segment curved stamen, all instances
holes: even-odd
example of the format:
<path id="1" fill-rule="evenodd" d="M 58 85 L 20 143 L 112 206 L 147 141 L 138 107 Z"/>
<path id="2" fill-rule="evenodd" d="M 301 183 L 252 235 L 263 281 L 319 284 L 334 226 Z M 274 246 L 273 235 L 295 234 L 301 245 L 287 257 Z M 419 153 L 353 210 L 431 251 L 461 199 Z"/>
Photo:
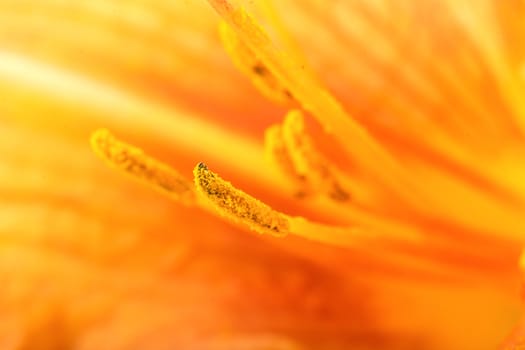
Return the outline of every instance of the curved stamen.
<path id="1" fill-rule="evenodd" d="M 302 197 L 309 194 L 310 190 L 307 183 L 306 178 L 297 172 L 292 161 L 292 158 L 289 151 L 284 142 L 282 132 L 282 128 L 280 124 L 276 124 L 266 129 L 265 134 L 264 142 L 265 158 L 270 166 L 274 166 L 288 178 L 292 181 L 292 185 L 297 188 L 295 195 L 298 197 Z"/>
<path id="2" fill-rule="evenodd" d="M 332 199 L 338 202 L 344 202 L 350 199 L 350 191 L 340 180 L 340 173 L 330 161 L 323 156 L 316 148 L 312 138 L 306 133 L 303 116 L 301 112 L 297 110 L 293 110 L 287 114 L 283 124 L 282 130 L 283 140 L 289 152 L 294 167 L 299 176 L 305 178 L 311 188 L 320 193 L 326 194 Z"/>
<path id="3" fill-rule="evenodd" d="M 210 171 L 205 164 L 199 163 L 194 169 L 195 186 L 200 194 L 210 202 L 219 213 L 228 219 L 234 222 L 247 225 L 251 229 L 261 234 L 267 233 L 278 236 L 283 236 L 289 233 L 290 217 L 276 211 L 267 205 L 258 200 L 235 188 L 228 182 L 222 179 L 216 174 Z"/>
<path id="4" fill-rule="evenodd" d="M 91 144 L 92 148 L 98 156 L 105 160 L 108 165 L 124 172 L 143 183 L 163 193 L 176 200 L 186 204 L 193 204 L 195 201 L 195 196 L 194 189 L 191 182 L 186 179 L 172 168 L 147 155 L 140 149 L 130 145 L 117 139 L 107 129 L 99 129 L 91 136 Z"/>

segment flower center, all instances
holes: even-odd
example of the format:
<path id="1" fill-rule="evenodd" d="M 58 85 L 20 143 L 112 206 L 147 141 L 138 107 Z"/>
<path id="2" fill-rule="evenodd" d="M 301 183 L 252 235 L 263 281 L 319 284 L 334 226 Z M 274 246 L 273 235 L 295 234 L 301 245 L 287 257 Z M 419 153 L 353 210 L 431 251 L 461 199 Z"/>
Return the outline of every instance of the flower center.
<path id="1" fill-rule="evenodd" d="M 327 244 L 355 249 L 360 248 L 391 264 L 426 266 L 431 270 L 453 272 L 450 266 L 475 269 L 491 267 L 496 270 L 509 267 L 505 256 L 514 240 L 520 239 L 525 227 L 522 217 L 524 206 L 508 200 L 503 191 L 487 191 L 452 172 L 412 160 L 398 159 L 345 111 L 337 99 L 327 91 L 294 51 L 289 55 L 277 49 L 263 29 L 241 8 L 222 0 L 209 0 L 225 20 L 220 26 L 220 34 L 226 48 L 238 68 L 248 76 L 259 90 L 273 101 L 291 108 L 282 124 L 270 126 L 265 134 L 265 148 L 268 164 L 287 176 L 297 196 L 314 207 L 339 214 L 336 223 L 325 224 L 279 212 L 231 185 L 201 163 L 194 168 L 194 184 L 169 166 L 148 156 L 139 149 L 116 139 L 106 131 L 97 131 L 92 138 L 92 148 L 109 164 L 176 200 L 222 216 L 228 221 L 263 234 L 282 236 L 289 234 Z M 328 134 L 338 142 L 341 152 L 352 161 L 352 172 L 341 169 L 320 150 L 318 141 L 305 126 L 303 112 L 313 116 Z"/>

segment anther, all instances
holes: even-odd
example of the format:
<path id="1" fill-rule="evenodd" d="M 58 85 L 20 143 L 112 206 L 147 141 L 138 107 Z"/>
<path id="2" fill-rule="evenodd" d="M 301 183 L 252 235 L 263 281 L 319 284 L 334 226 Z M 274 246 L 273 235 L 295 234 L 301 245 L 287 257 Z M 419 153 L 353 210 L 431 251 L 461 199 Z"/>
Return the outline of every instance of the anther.
<path id="1" fill-rule="evenodd" d="M 115 137 L 106 129 L 99 129 L 92 134 L 91 141 L 91 146 L 95 153 L 104 160 L 109 165 L 126 173 L 136 179 L 160 191 L 174 199 L 182 202 L 186 204 L 190 204 L 194 202 L 194 190 L 191 182 L 186 179 L 171 167 L 147 155 L 140 149 L 119 140 Z"/>
<path id="2" fill-rule="evenodd" d="M 194 169 L 194 175 L 195 183 L 198 193 L 201 195 L 222 215 L 233 222 L 246 226 L 260 234 L 269 234 L 277 236 L 283 236 L 289 233 L 290 218 L 287 216 L 274 210 L 267 205 L 240 190 L 235 188 L 228 182 L 222 179 L 216 174 L 208 169 L 205 164 L 199 163 Z"/>
<path id="3" fill-rule="evenodd" d="M 282 85 L 279 81 L 247 45 L 245 45 L 235 32 L 225 22 L 221 22 L 219 29 L 221 39 L 226 50 L 239 70 L 249 77 L 254 85 L 261 93 L 275 102 L 288 105 L 293 98 L 291 92 Z"/>
<path id="4" fill-rule="evenodd" d="M 311 136 L 307 134 L 304 124 L 304 120 L 301 111 L 295 110 L 288 113 L 283 124 L 282 129 L 283 141 L 286 147 L 296 173 L 305 179 L 312 191 L 316 191 L 327 195 L 335 201 L 345 201 L 350 198 L 350 194 L 341 183 L 337 176 L 337 171 L 333 165 L 318 151 Z"/>
<path id="5" fill-rule="evenodd" d="M 297 173 L 291 158 L 288 148 L 287 148 L 283 139 L 282 128 L 278 123 L 266 129 L 265 134 L 264 142 L 265 158 L 269 165 L 274 166 L 288 178 L 292 183 L 296 190 L 295 195 L 300 198 L 304 197 L 308 194 L 306 178 L 304 175 Z"/>

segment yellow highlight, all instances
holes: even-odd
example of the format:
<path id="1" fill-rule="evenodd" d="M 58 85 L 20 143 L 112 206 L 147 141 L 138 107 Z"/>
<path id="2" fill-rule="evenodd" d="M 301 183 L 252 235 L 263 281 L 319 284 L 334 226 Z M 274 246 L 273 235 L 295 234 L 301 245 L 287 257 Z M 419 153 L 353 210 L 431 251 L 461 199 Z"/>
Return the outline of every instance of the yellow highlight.
<path id="1" fill-rule="evenodd" d="M 91 141 L 92 148 L 97 155 L 106 161 L 107 164 L 126 173 L 141 182 L 146 184 L 176 200 L 186 204 L 193 204 L 195 200 L 194 190 L 191 182 L 186 179 L 172 168 L 148 156 L 140 149 L 125 143 L 119 140 L 115 137 L 106 129 L 99 129 L 92 134 Z"/>
<path id="2" fill-rule="evenodd" d="M 299 110 L 293 110 L 287 114 L 283 123 L 283 137 L 285 144 L 289 150 L 293 162 L 297 172 L 305 176 L 312 175 L 311 170 L 315 170 L 322 165 L 319 158 L 318 152 L 314 149 L 313 142 L 305 132 L 304 122 L 302 114 Z"/>
<path id="3" fill-rule="evenodd" d="M 239 70 L 248 76 L 257 89 L 265 96 L 275 102 L 282 104 L 289 104 L 293 98 L 291 93 L 278 80 L 248 46 L 244 44 L 237 34 L 223 20 L 219 26 L 220 37 L 226 50 Z"/>
<path id="4" fill-rule="evenodd" d="M 194 175 L 195 183 L 198 193 L 208 200 L 220 214 L 232 221 L 246 226 L 260 234 L 270 234 L 276 236 L 286 236 L 289 232 L 290 218 L 285 215 L 274 210 L 272 208 L 258 200 L 235 188 L 228 182 L 222 179 L 216 174 L 209 170 L 205 164 L 199 163 L 194 169 Z"/>

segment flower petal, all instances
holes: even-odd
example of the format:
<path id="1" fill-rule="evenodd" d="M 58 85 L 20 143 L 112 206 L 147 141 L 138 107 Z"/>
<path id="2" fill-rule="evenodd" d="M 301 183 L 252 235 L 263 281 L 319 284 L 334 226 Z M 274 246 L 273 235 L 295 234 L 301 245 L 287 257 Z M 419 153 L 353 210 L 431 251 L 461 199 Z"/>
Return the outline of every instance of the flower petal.
<path id="1" fill-rule="evenodd" d="M 257 132 L 266 122 L 266 118 L 278 118 L 279 109 L 266 102 L 233 67 L 219 41 L 217 33 L 218 20 L 207 6 L 198 2 L 148 1 L 95 1 L 83 0 L 70 3 L 57 0 L 33 1 L 29 0 L 15 1 L 10 0 L 0 3 L 0 19 L 3 24 L 0 30 L 0 47 L 5 51 L 28 56 L 105 82 L 150 99 L 191 109 L 210 119 L 227 116 L 235 129 L 250 133 Z"/>

